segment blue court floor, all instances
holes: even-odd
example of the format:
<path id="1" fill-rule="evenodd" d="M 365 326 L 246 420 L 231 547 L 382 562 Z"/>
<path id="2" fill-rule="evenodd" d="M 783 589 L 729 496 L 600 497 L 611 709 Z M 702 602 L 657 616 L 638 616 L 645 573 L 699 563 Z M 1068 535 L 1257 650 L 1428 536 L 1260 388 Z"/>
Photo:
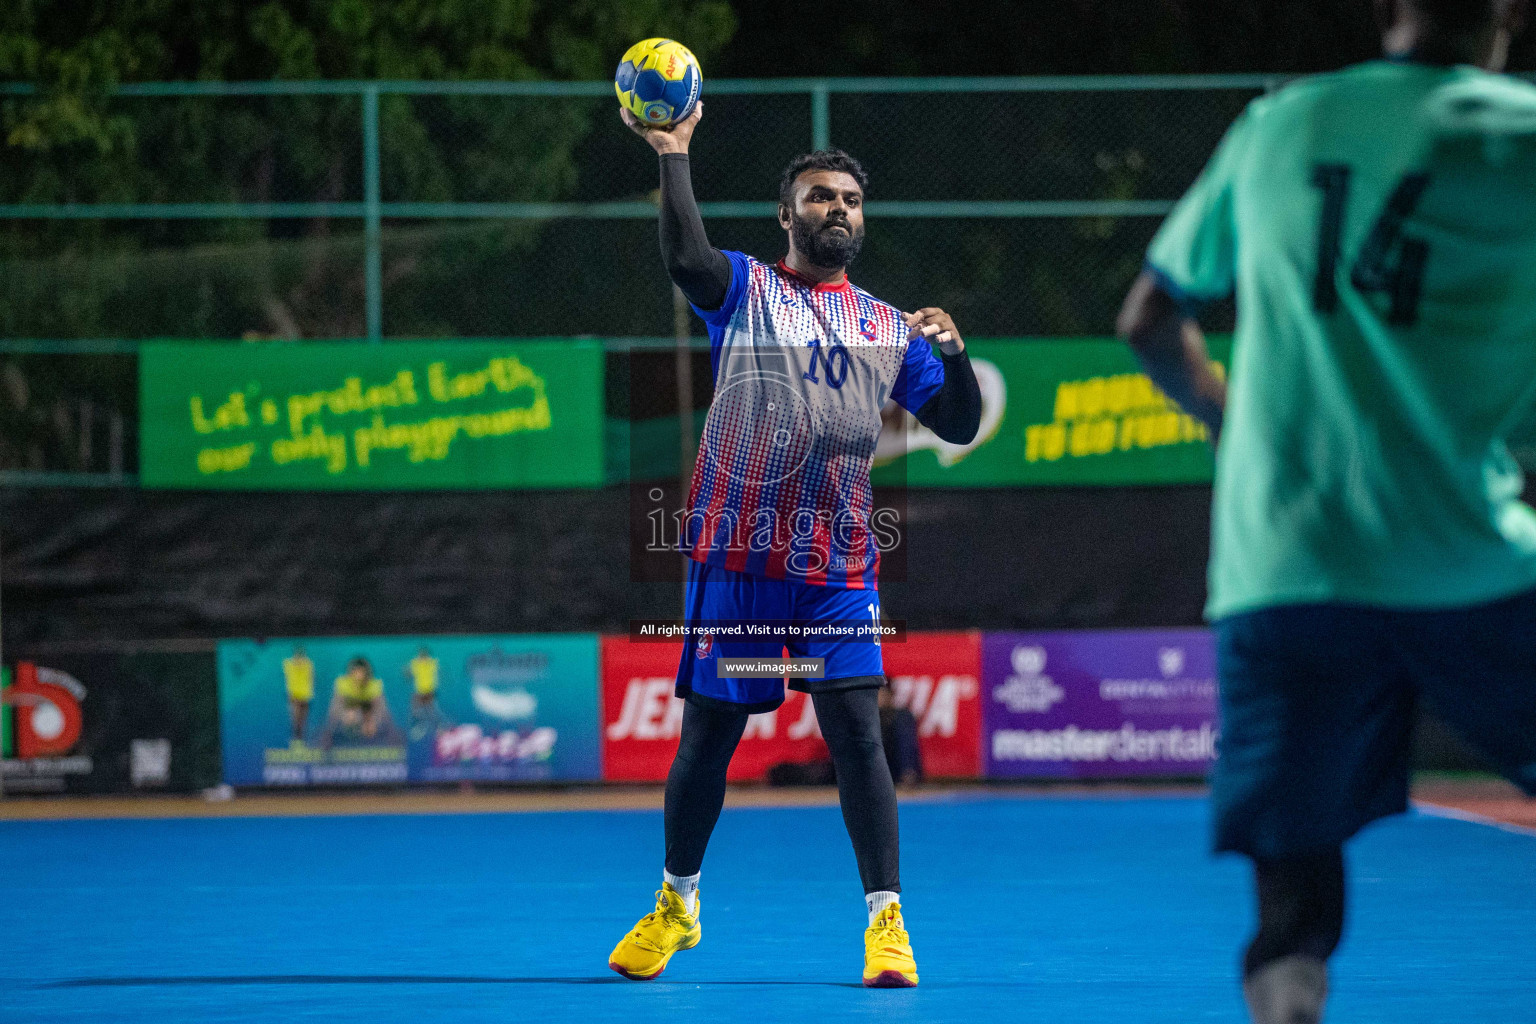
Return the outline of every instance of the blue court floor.
<path id="1" fill-rule="evenodd" d="M 851 852 L 836 808 L 739 809 L 724 814 L 703 871 L 703 944 L 677 957 L 659 982 L 628 983 L 606 969 L 608 950 L 649 906 L 660 875 L 660 812 L 585 812 L 494 815 L 0 822 L 0 1022 L 365 1021 L 389 1024 L 545 1021 L 1003 1021 L 1160 1024 L 1244 1021 L 1233 966 L 1251 918 L 1245 865 L 1205 855 L 1206 808 L 1200 799 L 973 799 L 903 805 L 905 908 L 923 982 L 917 990 L 869 991 L 858 986 L 865 915 Z M 1350 850 L 1355 905 L 1336 973 L 1331 1022 L 1536 1022 L 1536 836 L 1417 814 L 1375 827 Z"/>

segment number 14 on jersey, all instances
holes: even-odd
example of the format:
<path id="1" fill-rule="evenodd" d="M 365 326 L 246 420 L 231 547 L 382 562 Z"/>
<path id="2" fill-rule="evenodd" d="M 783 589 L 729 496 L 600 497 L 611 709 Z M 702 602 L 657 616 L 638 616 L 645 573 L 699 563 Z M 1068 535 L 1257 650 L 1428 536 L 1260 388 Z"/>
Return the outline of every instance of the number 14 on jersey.
<path id="1" fill-rule="evenodd" d="M 1363 294 L 1384 293 L 1390 298 L 1387 323 L 1397 326 L 1412 326 L 1417 320 L 1424 271 L 1429 255 L 1429 244 L 1402 233 L 1403 222 L 1413 213 L 1430 180 L 1426 173 L 1410 173 L 1401 178 L 1360 250 L 1350 276 L 1351 284 Z M 1313 306 L 1319 313 L 1334 313 L 1338 307 L 1337 270 L 1353 170 L 1346 164 L 1320 163 L 1313 167 L 1312 184 L 1323 192 L 1318 235 L 1317 269 L 1313 293 Z"/>

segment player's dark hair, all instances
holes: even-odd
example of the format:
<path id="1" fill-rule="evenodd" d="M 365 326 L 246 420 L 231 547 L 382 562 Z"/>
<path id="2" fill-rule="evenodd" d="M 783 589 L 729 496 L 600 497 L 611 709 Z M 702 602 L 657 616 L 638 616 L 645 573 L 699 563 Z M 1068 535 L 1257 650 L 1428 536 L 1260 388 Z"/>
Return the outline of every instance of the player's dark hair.
<path id="1" fill-rule="evenodd" d="M 779 203 L 788 206 L 792 206 L 795 181 L 803 172 L 821 170 L 843 172 L 853 177 L 862 190 L 867 189 L 868 177 L 859 161 L 842 150 L 832 149 L 815 151 L 795 157 L 785 169 L 780 188 Z"/>
<path id="2" fill-rule="evenodd" d="M 1410 0 L 1414 7 L 1441 31 L 1454 35 L 1473 32 L 1486 26 L 1495 15 L 1495 0 Z"/>

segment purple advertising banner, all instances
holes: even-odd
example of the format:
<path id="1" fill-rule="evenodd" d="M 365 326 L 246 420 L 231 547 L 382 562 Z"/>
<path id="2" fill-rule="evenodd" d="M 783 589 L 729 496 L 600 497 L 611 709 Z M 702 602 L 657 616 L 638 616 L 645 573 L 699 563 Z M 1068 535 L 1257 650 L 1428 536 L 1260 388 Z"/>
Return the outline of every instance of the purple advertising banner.
<path id="1" fill-rule="evenodd" d="M 1209 631 L 1195 629 L 1146 631 L 987 633 L 981 645 L 985 766 L 988 777 L 1102 778 L 1204 775 L 1215 758 L 1218 729 L 1214 644 Z"/>

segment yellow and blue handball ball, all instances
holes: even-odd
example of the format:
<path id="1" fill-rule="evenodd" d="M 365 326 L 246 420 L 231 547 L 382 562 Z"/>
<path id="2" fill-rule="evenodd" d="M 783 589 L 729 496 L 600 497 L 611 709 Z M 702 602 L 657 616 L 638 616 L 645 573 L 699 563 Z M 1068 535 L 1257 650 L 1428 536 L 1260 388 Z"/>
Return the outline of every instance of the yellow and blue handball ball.
<path id="1" fill-rule="evenodd" d="M 615 74 L 615 90 L 621 104 L 643 123 L 655 127 L 665 127 L 687 118 L 692 112 L 700 95 L 702 76 L 697 60 L 688 48 L 671 39 L 651 38 L 635 44 L 626 51 Z"/>

